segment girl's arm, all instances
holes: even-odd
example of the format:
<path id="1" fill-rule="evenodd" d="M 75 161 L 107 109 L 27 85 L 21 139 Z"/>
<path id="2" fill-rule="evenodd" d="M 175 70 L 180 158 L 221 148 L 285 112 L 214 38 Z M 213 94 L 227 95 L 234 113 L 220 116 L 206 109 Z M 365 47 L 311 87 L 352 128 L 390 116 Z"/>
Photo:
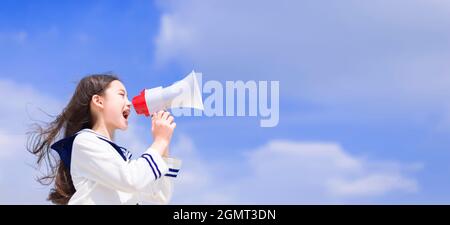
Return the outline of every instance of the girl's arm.
<path id="1" fill-rule="evenodd" d="M 157 181 L 152 193 L 146 192 L 142 192 L 139 197 L 141 201 L 148 201 L 148 202 L 164 204 L 168 203 L 171 198 L 173 191 L 173 185 L 172 180 L 176 177 L 181 166 L 181 161 L 173 158 L 169 158 L 169 145 L 175 126 L 174 119 L 169 112 L 160 111 L 160 112 L 152 114 L 152 132 L 154 140 L 152 147 L 162 150 L 160 153 L 163 157 L 165 161 L 169 166 L 169 170 L 166 176 Z"/>
<path id="2" fill-rule="evenodd" d="M 148 202 L 160 204 L 167 204 L 170 200 L 172 196 L 173 190 L 173 180 L 178 174 L 179 169 L 181 166 L 181 161 L 177 159 L 163 157 L 165 161 L 169 166 L 169 168 L 177 168 L 175 169 L 169 169 L 169 172 L 165 176 L 160 179 L 156 181 L 154 191 L 150 193 L 145 191 L 140 193 L 139 196 L 140 202 Z"/>
<path id="3" fill-rule="evenodd" d="M 82 133 L 77 136 L 73 144 L 71 172 L 73 176 L 79 175 L 98 182 L 104 185 L 121 191 L 133 193 L 140 192 L 148 192 L 152 193 L 159 190 L 156 186 L 157 181 L 169 173 L 169 165 L 162 157 L 157 150 L 150 147 L 137 160 L 124 161 L 115 150 L 111 149 L 108 143 L 99 140 L 95 134 L 89 133 Z"/>

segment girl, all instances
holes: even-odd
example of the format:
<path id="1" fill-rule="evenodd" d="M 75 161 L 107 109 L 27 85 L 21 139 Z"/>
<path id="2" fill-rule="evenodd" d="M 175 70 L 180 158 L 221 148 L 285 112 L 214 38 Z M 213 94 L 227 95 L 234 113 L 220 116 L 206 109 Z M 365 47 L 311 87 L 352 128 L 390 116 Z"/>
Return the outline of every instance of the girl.
<path id="1" fill-rule="evenodd" d="M 49 174 L 38 179 L 40 183 L 48 185 L 54 181 L 54 185 L 47 199 L 56 204 L 137 204 L 143 201 L 148 201 L 161 204 L 168 204 L 172 194 L 172 179 L 177 176 L 181 161 L 169 157 L 168 147 L 174 130 L 176 126 L 174 119 L 168 112 L 161 111 L 152 115 L 152 132 L 154 143 L 137 159 L 132 161 L 130 152 L 124 148 L 117 145 L 113 142 L 114 132 L 117 129 L 125 130 L 128 126 L 128 120 L 131 105 L 124 86 L 116 76 L 105 74 L 86 76 L 79 82 L 70 101 L 61 114 L 46 127 L 37 126 L 36 130 L 30 133 L 28 146 L 28 150 L 38 157 L 37 162 L 40 166 L 43 161 L 47 162 L 50 170 Z M 54 143 L 60 132 L 64 133 L 64 138 Z M 59 160 L 55 160 L 52 153 L 53 148 L 59 155 Z"/>

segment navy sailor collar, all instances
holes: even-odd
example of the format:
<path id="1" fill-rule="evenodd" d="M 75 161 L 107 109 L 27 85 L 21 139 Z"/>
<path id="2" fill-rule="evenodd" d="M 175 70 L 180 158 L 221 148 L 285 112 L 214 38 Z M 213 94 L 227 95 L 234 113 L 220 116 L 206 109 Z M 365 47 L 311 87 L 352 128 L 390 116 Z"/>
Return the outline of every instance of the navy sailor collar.
<path id="1" fill-rule="evenodd" d="M 83 132 L 89 132 L 95 134 L 97 138 L 104 141 L 108 143 L 117 151 L 124 161 L 127 161 L 127 159 L 131 158 L 131 153 L 123 147 L 119 146 L 104 136 L 97 133 L 90 129 L 84 129 L 71 136 L 62 139 L 56 142 L 52 145 L 51 144 L 51 149 L 55 150 L 59 155 L 66 168 L 70 171 L 71 156 L 73 144 L 75 137 L 79 134 Z M 124 155 L 126 154 L 127 156 Z"/>

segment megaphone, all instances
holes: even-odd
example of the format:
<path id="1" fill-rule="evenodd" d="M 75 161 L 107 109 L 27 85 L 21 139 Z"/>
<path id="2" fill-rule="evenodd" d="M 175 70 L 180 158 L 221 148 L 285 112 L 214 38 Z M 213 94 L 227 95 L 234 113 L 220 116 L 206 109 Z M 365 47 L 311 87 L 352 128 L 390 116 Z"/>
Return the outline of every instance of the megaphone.
<path id="1" fill-rule="evenodd" d="M 193 108 L 201 110 L 204 110 L 202 97 L 197 79 L 196 72 L 193 71 L 183 79 L 165 88 L 161 86 L 149 89 L 142 90 L 139 95 L 133 97 L 132 102 L 134 108 L 137 114 L 143 114 L 148 117 L 153 113 L 165 109 L 182 107 Z"/>

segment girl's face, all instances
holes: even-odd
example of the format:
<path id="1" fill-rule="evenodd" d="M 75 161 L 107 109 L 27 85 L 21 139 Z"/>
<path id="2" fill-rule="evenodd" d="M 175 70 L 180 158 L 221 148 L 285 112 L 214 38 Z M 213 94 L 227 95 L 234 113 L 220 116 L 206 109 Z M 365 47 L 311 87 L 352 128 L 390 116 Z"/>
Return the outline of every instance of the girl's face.
<path id="1" fill-rule="evenodd" d="M 123 84 L 117 80 L 113 80 L 109 85 L 104 94 L 103 110 L 102 115 L 103 113 L 103 119 L 107 127 L 112 130 L 117 129 L 125 130 L 128 126 L 128 118 L 130 114 L 131 103 L 128 98 L 126 90 Z"/>

